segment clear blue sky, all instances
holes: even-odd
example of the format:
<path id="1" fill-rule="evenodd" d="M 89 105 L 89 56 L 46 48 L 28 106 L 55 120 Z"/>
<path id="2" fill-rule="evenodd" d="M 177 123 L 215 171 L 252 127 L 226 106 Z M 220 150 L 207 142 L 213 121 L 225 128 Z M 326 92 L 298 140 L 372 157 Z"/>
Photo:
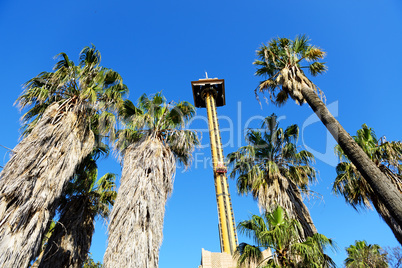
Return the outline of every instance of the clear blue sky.
<path id="1" fill-rule="evenodd" d="M 278 36 L 293 38 L 298 34 L 307 34 L 314 44 L 324 49 L 328 54 L 326 61 L 329 68 L 327 73 L 312 81 L 325 92 L 327 104 L 334 103 L 331 109 L 348 132 L 352 134 L 364 123 L 374 128 L 378 136 L 386 135 L 387 140 L 401 140 L 402 127 L 400 120 L 402 41 L 402 4 L 398 1 L 345 0 L 331 1 L 261 1 L 192 1 L 103 1 L 36 1 L 0 0 L 0 64 L 1 89 L 0 109 L 2 128 L 0 135 L 0 144 L 12 148 L 18 143 L 20 112 L 12 105 L 20 93 L 22 84 L 42 71 L 50 71 L 54 64 L 53 56 L 64 51 L 76 61 L 81 48 L 94 43 L 102 54 L 102 65 L 119 71 L 130 90 L 130 98 L 133 102 L 143 93 L 151 94 L 160 91 L 170 100 L 192 100 L 191 81 L 204 77 L 205 70 L 212 77 L 224 78 L 226 85 L 226 106 L 218 109 L 219 116 L 231 118 L 221 121 L 221 128 L 233 127 L 233 132 L 223 132 L 223 143 L 230 142 L 224 149 L 225 155 L 244 145 L 243 132 L 249 119 L 276 113 L 284 118 L 281 122 L 282 128 L 295 123 L 303 127 L 303 138 L 299 140 L 300 149 L 306 146 L 317 152 L 316 166 L 319 172 L 318 182 L 311 188 L 323 197 L 306 201 L 318 230 L 338 243 L 339 249 L 337 253 L 328 252 L 340 267 L 346 255 L 344 249 L 356 240 L 366 239 L 368 243 L 376 243 L 382 246 L 398 246 L 397 242 L 388 227 L 375 212 L 358 213 L 344 203 L 344 199 L 331 194 L 336 162 L 333 152 L 334 142 L 320 122 L 315 122 L 311 109 L 306 105 L 299 107 L 291 101 L 280 109 L 264 102 L 261 109 L 252 92 L 260 80 L 254 76 L 255 51 L 261 43 Z M 181 169 L 177 170 L 173 195 L 167 203 L 163 242 L 160 253 L 160 268 L 199 267 L 202 249 L 219 252 L 216 206 L 212 170 L 196 160 L 189 172 L 183 173 Z M 236 222 L 247 219 L 251 213 L 258 213 L 257 203 L 252 198 L 237 195 L 234 181 L 230 180 Z M 91 251 L 96 260 L 102 260 L 106 245 L 106 225 L 98 221 Z M 121 169 L 115 158 L 110 157 L 100 163 L 100 173 L 111 172 L 121 175 Z M 210 147 L 196 150 L 197 160 L 210 157 Z M 206 122 L 199 119 L 190 126 L 199 129 L 207 128 Z M 7 151 L 1 147 L 1 166 L 8 160 Z M 197 110 L 200 118 L 206 116 L 206 110 Z M 208 143 L 209 137 L 204 132 L 203 143 Z M 249 126 L 256 126 L 259 120 L 253 120 Z M 248 241 L 245 237 L 240 236 L 240 241 Z"/>

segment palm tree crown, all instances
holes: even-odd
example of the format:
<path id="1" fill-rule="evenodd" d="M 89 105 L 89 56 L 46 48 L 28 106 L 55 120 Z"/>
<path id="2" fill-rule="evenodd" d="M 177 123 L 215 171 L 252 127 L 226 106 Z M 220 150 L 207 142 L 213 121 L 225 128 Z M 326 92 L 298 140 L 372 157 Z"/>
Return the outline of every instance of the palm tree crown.
<path id="1" fill-rule="evenodd" d="M 323 253 L 327 246 L 334 250 L 336 248 L 334 242 L 323 235 L 317 233 L 312 236 L 307 238 L 304 242 L 300 242 L 300 224 L 297 220 L 288 218 L 286 211 L 279 206 L 271 212 L 267 212 L 262 216 L 253 215 L 250 220 L 240 222 L 238 226 L 238 230 L 253 238 L 256 244 L 255 246 L 244 243 L 240 244 L 236 253 L 238 260 L 238 265 L 248 267 L 252 264 L 257 264 L 257 267 L 335 267 L 334 263 L 330 257 Z M 269 248 L 273 250 L 273 254 L 264 260 L 261 250 Z"/>
<path id="2" fill-rule="evenodd" d="M 123 154 L 127 148 L 131 145 L 148 138 L 157 140 L 161 142 L 170 149 L 177 159 L 187 166 L 189 166 L 193 149 L 199 143 L 196 133 L 192 131 L 184 129 L 185 125 L 195 114 L 195 107 L 188 102 L 184 101 L 177 103 L 167 103 L 165 98 L 161 93 L 157 93 L 150 99 L 145 93 L 138 99 L 138 108 L 129 100 L 125 101 L 123 107 L 120 111 L 120 115 L 124 120 L 126 128 L 119 131 L 116 146 Z"/>
<path id="3" fill-rule="evenodd" d="M 38 122 L 47 108 L 52 104 L 59 103 L 58 116 L 53 120 L 57 121 L 62 116 L 64 111 L 70 111 L 79 112 L 80 116 L 89 117 L 97 114 L 97 118 L 92 118 L 92 120 L 100 119 L 104 120 L 103 125 L 105 131 L 110 130 L 109 126 L 113 126 L 114 118 L 110 112 L 115 111 L 123 104 L 123 97 L 128 91 L 127 86 L 123 84 L 123 80 L 119 74 L 111 69 L 100 66 L 101 60 L 101 53 L 93 46 L 91 47 L 85 47 L 80 53 L 78 66 L 74 64 L 65 53 L 61 53 L 55 56 L 60 59 L 54 67 L 52 72 L 43 72 L 25 83 L 25 90 L 16 102 L 21 109 L 29 107 L 28 111 L 22 116 L 24 136 L 30 133 L 33 128 Z"/>
<path id="4" fill-rule="evenodd" d="M 355 245 L 351 245 L 346 249 L 348 256 L 345 260 L 345 266 L 348 268 L 373 267 L 371 268 L 378 267 L 388 267 L 386 255 L 380 252 L 381 247 L 376 244 L 371 244 L 367 245 L 366 241 L 355 241 Z"/>
<path id="5" fill-rule="evenodd" d="M 228 155 L 229 163 L 233 168 L 230 175 L 233 178 L 237 177 L 237 184 L 238 192 L 242 194 L 252 193 L 253 197 L 257 199 L 261 208 L 268 211 L 279 205 L 285 208 L 292 218 L 297 218 L 302 224 L 304 231 L 303 236 L 310 236 L 317 232 L 309 214 L 308 210 L 303 203 L 301 193 L 308 194 L 309 190 L 309 183 L 315 180 L 316 173 L 311 164 L 314 160 L 314 156 L 309 152 L 305 150 L 299 151 L 296 146 L 299 130 L 298 125 L 291 125 L 284 130 L 279 127 L 276 115 L 273 114 L 265 119 L 262 124 L 263 131 L 249 130 L 247 137 L 248 146 L 241 147 L 235 152 Z"/>
<path id="6" fill-rule="evenodd" d="M 324 58 L 326 53 L 318 47 L 310 45 L 307 36 L 302 35 L 293 40 L 285 38 L 278 38 L 271 41 L 266 45 L 263 44 L 257 51 L 258 60 L 253 62 L 258 68 L 256 72 L 256 76 L 263 76 L 268 78 L 261 82 L 256 92 L 261 92 L 268 91 L 273 102 L 278 105 L 282 105 L 287 101 L 289 96 L 300 104 L 307 102 L 301 93 L 302 82 L 303 82 L 315 89 L 316 87 L 306 78 L 302 69 L 307 69 L 314 77 L 326 71 L 327 67 L 319 60 Z M 305 62 L 306 66 L 301 64 Z M 278 88 L 279 92 L 276 92 Z"/>

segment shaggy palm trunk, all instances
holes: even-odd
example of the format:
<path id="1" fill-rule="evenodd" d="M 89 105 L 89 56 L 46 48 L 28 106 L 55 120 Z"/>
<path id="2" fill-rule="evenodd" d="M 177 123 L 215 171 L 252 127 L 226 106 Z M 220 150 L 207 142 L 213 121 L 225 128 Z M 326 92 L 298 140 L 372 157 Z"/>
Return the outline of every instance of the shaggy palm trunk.
<path id="1" fill-rule="evenodd" d="M 290 188 L 287 191 L 295 211 L 296 217 L 295 217 L 300 223 L 304 233 L 303 236 L 305 238 L 312 236 L 317 233 L 316 227 L 315 226 L 313 222 L 308 209 L 305 205 L 303 201 L 303 199 L 299 189 L 298 188 L 292 181 L 288 180 Z"/>
<path id="2" fill-rule="evenodd" d="M 297 186 L 291 180 L 281 177 L 271 183 L 265 194 L 259 196 L 259 200 L 260 206 L 264 207 L 266 210 L 270 210 L 274 206 L 278 205 L 284 208 L 288 214 L 290 218 L 298 220 L 300 223 L 302 228 L 302 232 L 300 234 L 302 242 L 306 237 L 313 236 L 317 231 L 313 222 L 310 215 L 309 211 L 305 205 L 302 198 L 300 191 Z M 266 198 L 262 198 L 263 195 Z"/>
<path id="3" fill-rule="evenodd" d="M 162 242 L 163 232 L 163 224 L 166 201 L 173 188 L 173 181 L 175 169 L 175 159 L 171 151 L 167 148 L 159 140 L 149 138 L 144 141 L 133 144 L 128 147 L 124 156 L 124 163 L 120 187 L 118 193 L 111 215 L 109 230 L 108 246 L 104 258 L 104 268 L 113 268 L 117 267 L 134 268 L 157 268 L 159 259 L 159 249 Z"/>
<path id="4" fill-rule="evenodd" d="M 312 88 L 303 83 L 301 90 L 303 96 L 307 102 L 333 136 L 349 159 L 356 167 L 366 180 L 380 200 L 385 206 L 398 226 L 402 226 L 402 195 L 399 191 L 380 170 L 348 133 L 343 128 L 328 110 L 324 104 Z"/>
<path id="5" fill-rule="evenodd" d="M 64 112 L 62 115 L 58 104 L 53 104 L 45 112 L 42 118 L 32 132 L 15 147 L 14 153 L 0 174 L 0 267 L 4 268 L 15 267 L 27 267 L 30 261 L 36 257 L 41 245 L 42 237 L 45 232 L 49 221 L 53 218 L 57 204 L 57 200 L 61 195 L 64 187 L 73 174 L 78 164 L 92 151 L 94 143 L 94 136 L 81 117 L 72 112 Z"/>
<path id="6" fill-rule="evenodd" d="M 49 239 L 44 254 L 40 263 L 39 268 L 52 268 L 56 267 L 61 268 L 81 268 L 89 252 L 90 247 L 95 226 L 94 225 L 94 216 L 89 209 L 91 204 L 87 196 L 81 196 L 83 197 L 78 197 L 68 203 L 66 208 L 64 208 L 59 220 L 56 225 L 51 237 Z"/>

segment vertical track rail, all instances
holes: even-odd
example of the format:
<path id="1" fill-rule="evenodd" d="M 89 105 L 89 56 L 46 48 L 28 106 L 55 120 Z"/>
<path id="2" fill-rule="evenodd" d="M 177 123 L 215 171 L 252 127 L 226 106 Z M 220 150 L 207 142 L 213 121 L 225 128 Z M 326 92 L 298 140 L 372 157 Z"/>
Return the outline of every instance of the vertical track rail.
<path id="1" fill-rule="evenodd" d="M 206 94 L 205 99 L 208 117 L 208 121 L 211 147 L 211 152 L 213 160 L 213 167 L 217 204 L 218 208 L 219 228 L 221 248 L 221 251 L 232 255 L 236 249 L 237 245 L 237 237 L 236 228 L 228 184 L 226 175 L 221 173 L 217 173 L 216 170 L 218 163 L 223 163 L 224 159 L 222 145 L 217 117 L 215 99 L 212 93 L 210 92 Z"/>

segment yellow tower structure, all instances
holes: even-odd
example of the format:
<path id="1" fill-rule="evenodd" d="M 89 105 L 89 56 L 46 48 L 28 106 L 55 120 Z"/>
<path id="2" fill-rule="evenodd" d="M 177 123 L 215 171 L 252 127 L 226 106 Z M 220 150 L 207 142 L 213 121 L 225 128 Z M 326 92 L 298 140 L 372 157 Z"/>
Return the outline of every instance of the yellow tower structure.
<path id="1" fill-rule="evenodd" d="M 237 239 L 237 235 L 230 195 L 227 178 L 226 174 L 227 170 L 224 164 L 224 159 L 221 139 L 217 116 L 216 107 L 223 106 L 225 105 L 225 94 L 224 79 L 212 79 L 208 78 L 191 82 L 193 93 L 195 106 L 201 108 L 206 108 L 207 110 L 209 130 L 211 150 L 213 165 L 214 178 L 218 211 L 221 252 L 225 252 L 233 256 L 238 243 Z"/>

